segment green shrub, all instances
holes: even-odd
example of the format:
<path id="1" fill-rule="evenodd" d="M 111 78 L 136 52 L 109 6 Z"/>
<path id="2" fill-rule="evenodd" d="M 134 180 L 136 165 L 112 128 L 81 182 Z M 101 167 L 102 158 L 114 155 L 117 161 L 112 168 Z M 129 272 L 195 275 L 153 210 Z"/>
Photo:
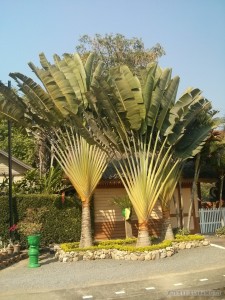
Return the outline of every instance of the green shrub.
<path id="1" fill-rule="evenodd" d="M 115 244 L 120 245 L 124 245 L 136 243 L 137 239 L 135 238 L 128 238 L 126 239 L 121 239 L 109 240 L 99 241 L 101 242 L 96 242 L 96 244 L 102 246 L 102 247 L 107 245 L 111 245 Z"/>
<path id="2" fill-rule="evenodd" d="M 174 228 L 173 231 L 176 236 L 177 234 L 179 235 L 186 236 L 184 235 L 189 235 L 190 233 L 190 231 L 186 228 Z"/>
<path id="3" fill-rule="evenodd" d="M 215 233 L 220 236 L 223 235 L 225 235 L 225 226 L 221 227 L 217 229 L 216 229 Z"/>
<path id="4" fill-rule="evenodd" d="M 49 243 L 61 243 L 71 241 L 79 241 L 81 229 L 81 206 L 77 204 L 76 199 L 71 197 L 65 197 L 65 202 L 62 204 L 60 195 L 19 195 L 13 196 L 13 213 L 14 225 L 24 218 L 27 208 L 34 208 L 45 207 L 49 210 L 44 214 L 44 219 L 41 220 L 43 225 L 43 230 L 41 234 L 41 246 L 45 247 L 49 245 Z M 2 196 L 0 199 L 0 235 L 4 241 L 9 239 L 9 212 L 8 197 Z M 23 247 L 27 247 L 27 237 L 15 231 L 14 234 L 14 239 L 20 240 Z"/>
<path id="5" fill-rule="evenodd" d="M 175 240 L 173 241 L 178 242 L 191 241 L 200 240 L 198 241 L 203 240 L 204 240 L 204 236 L 200 235 L 182 235 L 178 234 L 175 236 Z"/>

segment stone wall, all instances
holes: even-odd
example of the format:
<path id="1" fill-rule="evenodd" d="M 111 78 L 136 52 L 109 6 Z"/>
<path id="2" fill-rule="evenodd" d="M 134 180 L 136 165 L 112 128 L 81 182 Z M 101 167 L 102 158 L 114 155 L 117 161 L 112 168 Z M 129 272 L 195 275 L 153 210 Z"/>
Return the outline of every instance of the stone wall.
<path id="1" fill-rule="evenodd" d="M 151 251 L 146 251 L 142 252 L 138 251 L 134 252 L 117 250 L 115 249 L 101 249 L 81 251 L 77 251 L 65 252 L 58 246 L 56 249 L 55 257 L 61 262 L 74 262 L 82 260 L 110 259 L 121 260 L 138 260 L 142 261 L 146 260 L 146 261 L 164 258 L 172 256 L 180 250 L 189 249 L 204 246 L 208 246 L 210 243 L 207 239 L 200 241 L 176 242 L 172 242 L 172 246 L 157 250 Z"/>

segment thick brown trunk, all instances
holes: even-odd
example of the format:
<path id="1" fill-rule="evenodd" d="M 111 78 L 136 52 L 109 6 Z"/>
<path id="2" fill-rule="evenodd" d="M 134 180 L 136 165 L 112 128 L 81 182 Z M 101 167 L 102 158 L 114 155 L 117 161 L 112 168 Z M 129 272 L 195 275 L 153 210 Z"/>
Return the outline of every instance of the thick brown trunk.
<path id="1" fill-rule="evenodd" d="M 81 231 L 81 235 L 79 247 L 81 248 L 88 247 L 92 246 L 93 244 L 91 230 L 91 221 L 90 208 L 90 204 L 88 200 L 84 201 L 82 201 L 82 216 Z"/>
<path id="2" fill-rule="evenodd" d="M 162 207 L 162 213 L 163 219 L 161 236 L 162 240 L 173 240 L 174 238 L 174 236 L 171 223 L 170 214 L 170 209 L 167 207 Z"/>
<path id="3" fill-rule="evenodd" d="M 138 237 L 136 246 L 139 247 L 143 247 L 151 245 L 151 244 L 148 228 L 148 221 L 146 221 L 142 223 L 138 223 Z"/>

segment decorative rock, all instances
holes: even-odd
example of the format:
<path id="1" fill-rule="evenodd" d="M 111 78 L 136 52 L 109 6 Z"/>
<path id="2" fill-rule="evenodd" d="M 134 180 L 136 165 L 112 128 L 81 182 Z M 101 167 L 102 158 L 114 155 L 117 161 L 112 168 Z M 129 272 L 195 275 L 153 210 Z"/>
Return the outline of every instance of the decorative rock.
<path id="1" fill-rule="evenodd" d="M 166 251 L 162 251 L 160 254 L 160 258 L 166 258 L 167 256 L 167 252 Z"/>
<path id="2" fill-rule="evenodd" d="M 192 245 L 190 244 L 192 243 L 187 243 L 186 245 L 186 249 L 190 249 Z"/>
<path id="3" fill-rule="evenodd" d="M 69 258 L 67 257 L 63 257 L 62 262 L 65 263 L 69 261 Z"/>
<path id="4" fill-rule="evenodd" d="M 130 258 L 131 256 L 131 260 L 136 261 L 138 258 L 136 254 L 132 253 L 131 252 Z"/>
<path id="5" fill-rule="evenodd" d="M 152 251 L 151 255 L 152 253 L 152 260 L 155 260 L 156 259 L 156 255 L 155 251 Z"/>
<path id="6" fill-rule="evenodd" d="M 155 250 L 155 259 L 159 259 L 160 257 L 160 255 L 159 250 Z"/>
<path id="7" fill-rule="evenodd" d="M 145 260 L 151 260 L 152 258 L 152 253 L 150 252 L 145 255 Z"/>
<path id="8" fill-rule="evenodd" d="M 169 257 L 171 257 L 173 254 L 173 252 L 169 250 L 169 251 L 166 252 L 166 256 Z"/>
<path id="9" fill-rule="evenodd" d="M 189 249 L 193 247 L 206 246 L 211 243 L 207 240 L 200 241 L 196 240 L 197 241 L 179 242 L 173 242 L 171 246 L 164 248 L 166 249 L 161 249 L 153 251 L 135 252 L 126 251 L 122 251 L 115 249 L 106 249 L 92 250 L 82 251 L 76 252 L 78 251 L 65 252 L 59 248 L 55 253 L 55 257 L 61 262 L 73 262 L 81 260 L 109 259 L 122 260 L 139 260 L 139 261 L 160 259 L 163 258 L 170 257 L 175 254 L 178 250 Z"/>
<path id="10" fill-rule="evenodd" d="M 144 261 L 145 259 L 145 254 L 143 254 L 145 253 L 141 254 L 138 258 L 139 261 Z"/>
<path id="11" fill-rule="evenodd" d="M 210 244 L 208 240 L 205 240 L 202 242 L 203 246 L 208 246 Z"/>
<path id="12" fill-rule="evenodd" d="M 78 261 L 78 256 L 74 257 L 73 258 L 74 263 L 76 261 Z"/>
<path id="13" fill-rule="evenodd" d="M 181 249 L 182 250 L 186 248 L 186 244 L 183 242 L 182 241 L 179 245 L 179 249 Z"/>

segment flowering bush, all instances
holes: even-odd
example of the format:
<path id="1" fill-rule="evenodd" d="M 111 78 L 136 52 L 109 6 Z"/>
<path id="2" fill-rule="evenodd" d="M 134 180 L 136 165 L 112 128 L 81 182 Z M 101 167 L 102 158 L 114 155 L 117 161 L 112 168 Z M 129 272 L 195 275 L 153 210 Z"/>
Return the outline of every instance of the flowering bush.
<path id="1" fill-rule="evenodd" d="M 38 234 L 42 231 L 43 227 L 43 225 L 41 221 L 41 219 L 43 215 L 47 210 L 47 208 L 46 207 L 42 207 L 40 208 L 35 208 L 37 209 L 32 208 L 28 208 L 26 212 L 25 218 L 19 222 L 18 223 L 16 226 L 16 230 L 17 229 L 20 234 L 21 232 L 24 236 L 35 235 L 33 234 Z"/>

